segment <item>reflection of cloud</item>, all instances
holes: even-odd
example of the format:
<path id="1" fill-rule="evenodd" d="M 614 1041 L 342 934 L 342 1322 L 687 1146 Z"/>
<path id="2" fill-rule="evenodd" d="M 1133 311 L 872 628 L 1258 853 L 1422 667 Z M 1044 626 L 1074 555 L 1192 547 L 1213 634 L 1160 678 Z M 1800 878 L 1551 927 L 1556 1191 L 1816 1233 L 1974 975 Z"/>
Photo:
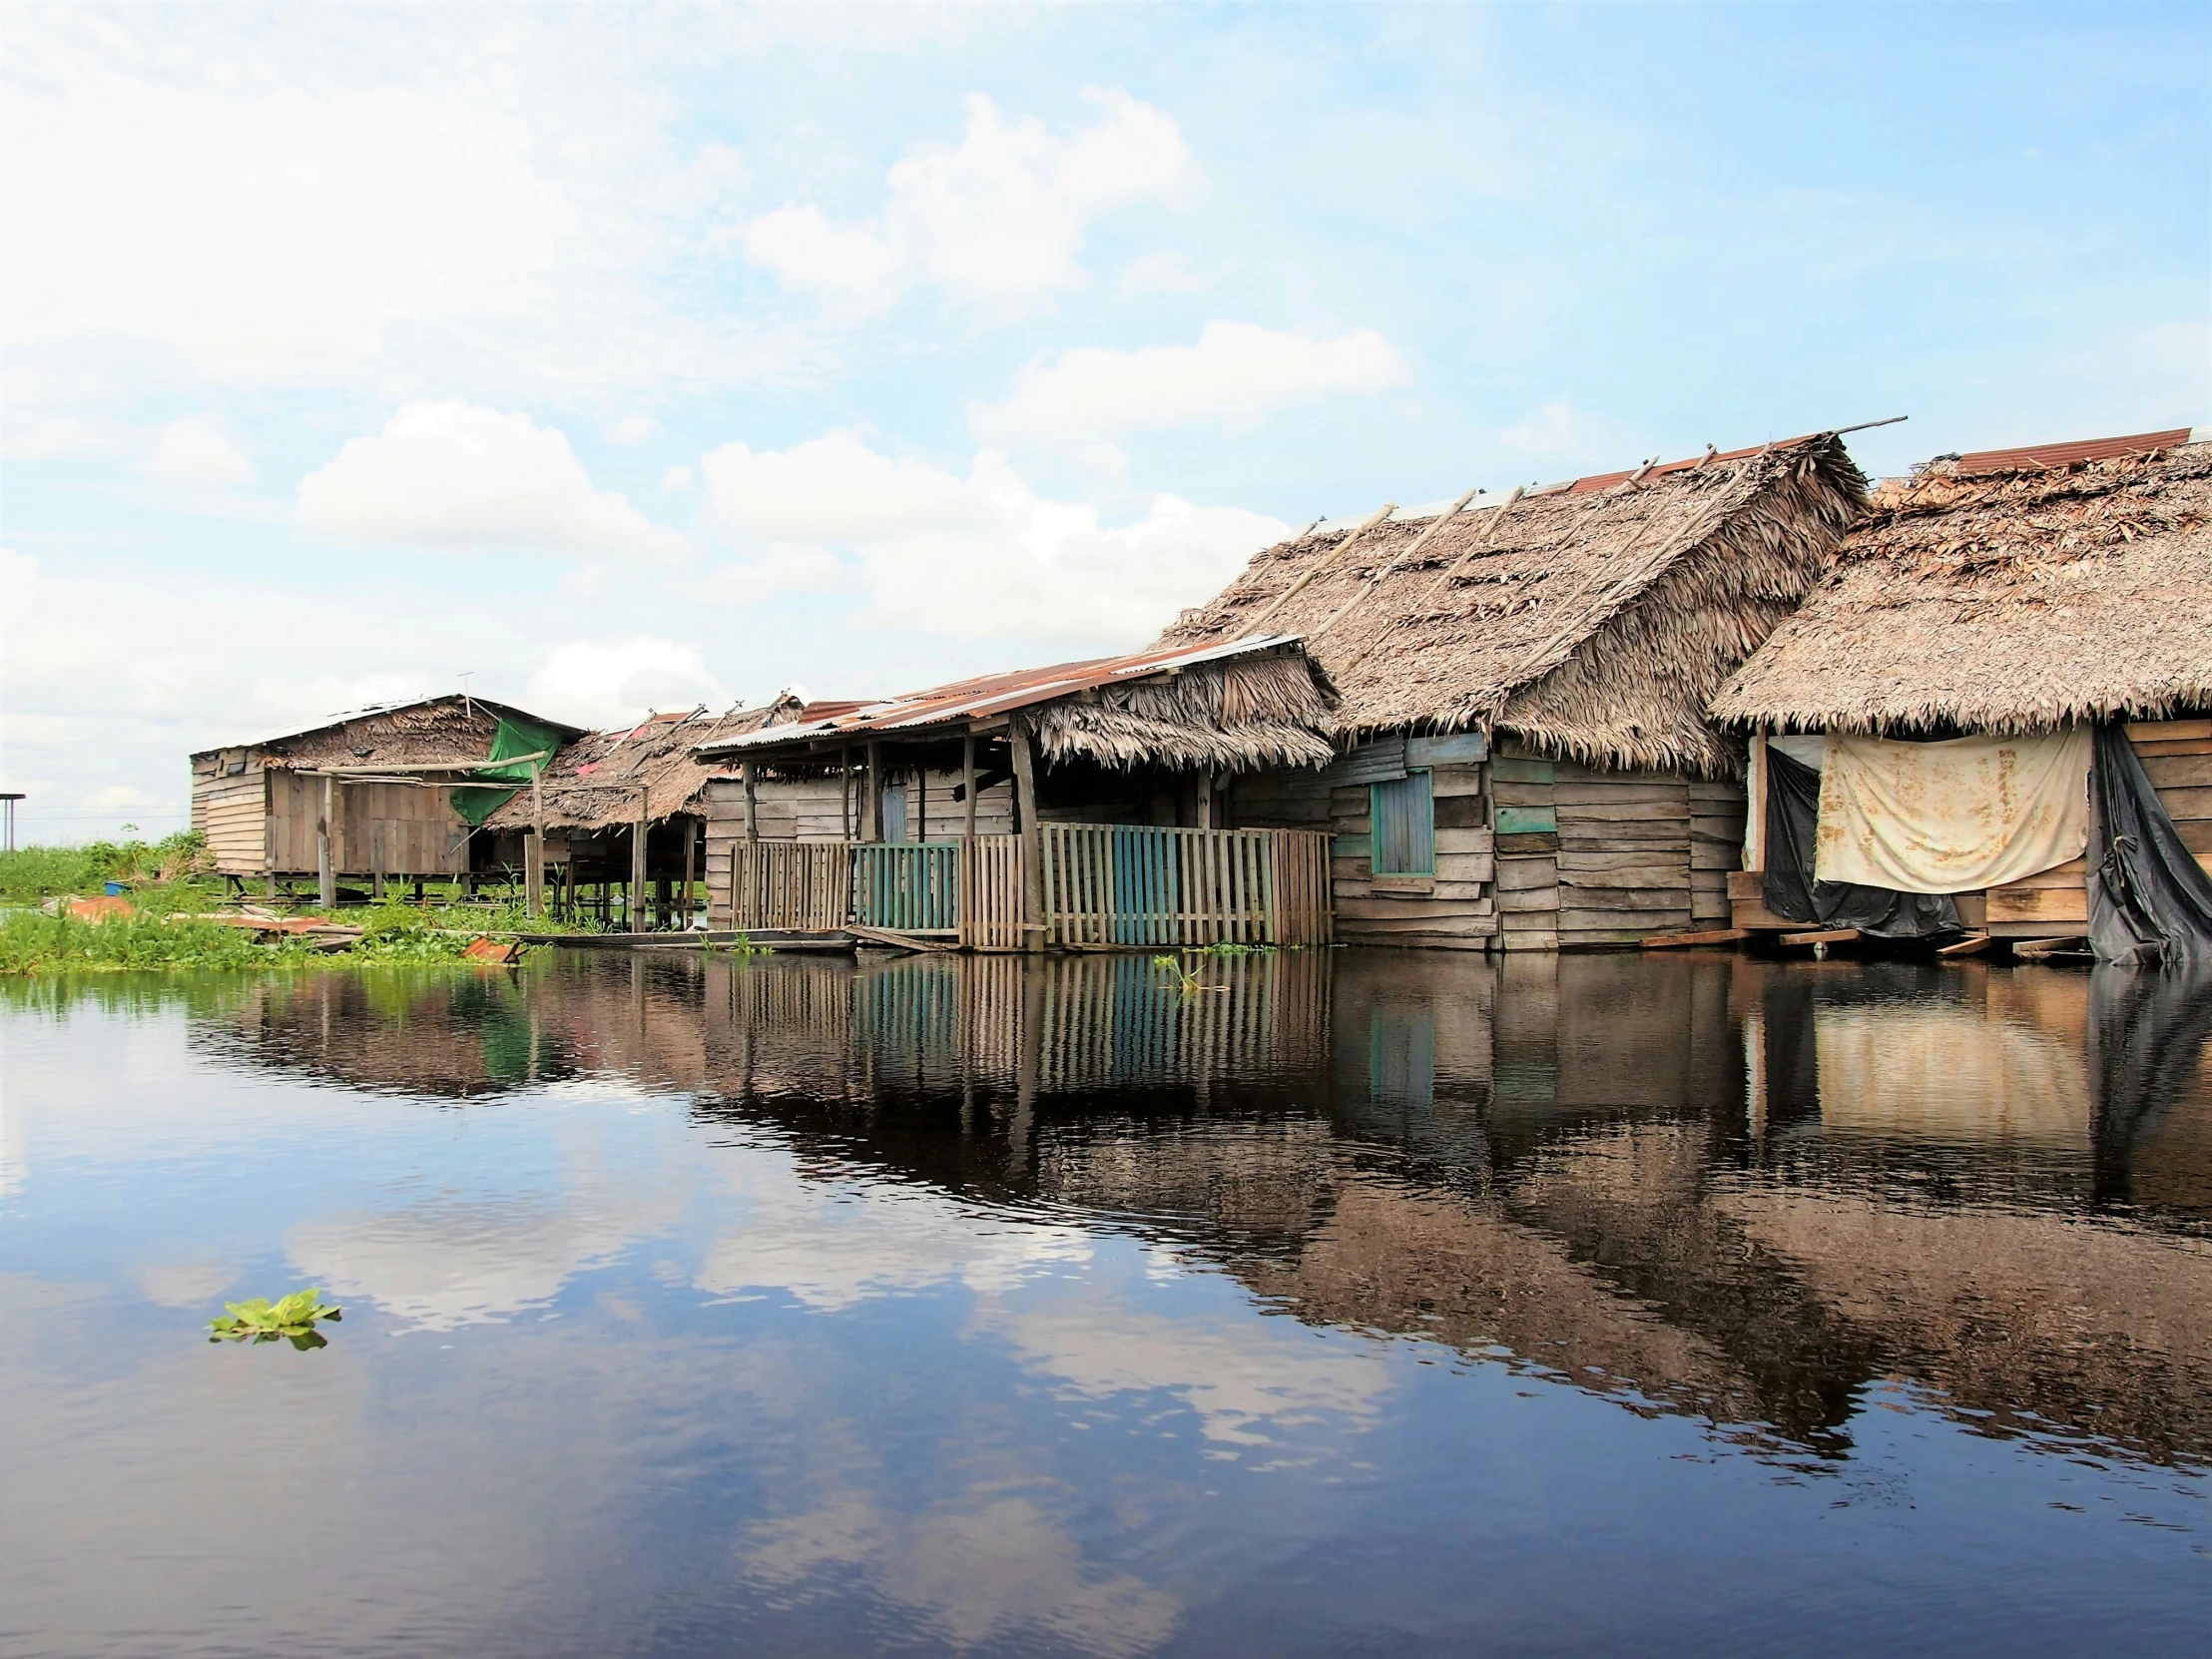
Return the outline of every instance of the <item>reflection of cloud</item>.
<path id="1" fill-rule="evenodd" d="M 134 1273 L 139 1285 L 148 1300 L 160 1306 L 174 1308 L 209 1308 L 212 1312 L 218 1296 L 237 1278 L 237 1265 L 221 1260 L 200 1260 L 141 1267 Z"/>
<path id="2" fill-rule="evenodd" d="M 898 1295 L 957 1280 L 979 1293 L 1006 1290 L 1044 1263 L 1086 1260 L 1091 1250 L 1085 1234 L 1073 1228 L 1011 1224 L 986 1218 L 934 1193 L 877 1186 L 807 1184 L 798 1180 L 789 1162 L 763 1154 L 746 1160 L 743 1191 L 734 1195 L 744 1218 L 739 1230 L 720 1238 L 707 1252 L 694 1283 L 713 1294 L 727 1295 L 750 1289 L 780 1289 L 817 1308 L 837 1311 L 878 1296 Z"/>
<path id="3" fill-rule="evenodd" d="M 1023 1631 L 1034 1631 L 1084 1652 L 1110 1655 L 1144 1651 L 1168 1636 L 1181 1612 L 1174 1598 L 1126 1574 L 1090 1578 L 1075 1545 L 1032 1498 L 1004 1493 L 982 1497 L 972 1507 L 936 1509 L 917 1517 L 884 1515 L 859 1496 L 840 1496 L 819 1510 L 754 1526 L 741 1548 L 741 1557 L 756 1580 L 791 1587 L 826 1569 L 860 1569 L 885 1597 L 924 1615 L 955 1645 L 970 1646 Z"/>
<path id="4" fill-rule="evenodd" d="M 11 1107 L 6 1090 L 0 1090 L 0 1197 L 5 1197 L 21 1190 L 27 1169 L 24 1150 L 24 1118 L 20 1106 Z"/>
<path id="5" fill-rule="evenodd" d="M 1307 1328 L 1285 1320 L 1252 1320 L 1247 1309 L 1235 1323 L 1207 1323 L 1167 1318 L 1137 1307 L 1113 1304 L 1097 1286 L 1079 1306 L 1061 1304 L 1032 1309 L 994 1309 L 986 1323 L 1021 1353 L 1032 1370 L 1056 1376 L 1081 1394 L 1096 1396 L 1132 1391 L 1169 1390 L 1184 1397 L 1212 1440 L 1264 1445 L 1282 1429 L 1308 1426 L 1327 1416 L 1360 1427 L 1375 1421 L 1377 1399 L 1390 1386 L 1386 1358 L 1380 1347 L 1327 1343 Z"/>

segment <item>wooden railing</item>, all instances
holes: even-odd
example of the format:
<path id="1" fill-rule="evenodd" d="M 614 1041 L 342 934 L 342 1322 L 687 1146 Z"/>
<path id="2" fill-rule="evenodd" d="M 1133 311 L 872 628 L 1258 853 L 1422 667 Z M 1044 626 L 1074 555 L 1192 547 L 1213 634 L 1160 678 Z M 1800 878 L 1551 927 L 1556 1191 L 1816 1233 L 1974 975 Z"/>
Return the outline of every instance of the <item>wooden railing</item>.
<path id="1" fill-rule="evenodd" d="M 1046 824 L 1038 830 L 1043 911 L 1038 924 L 1024 924 L 1024 839 L 1012 833 L 930 843 L 735 842 L 732 851 L 732 927 L 830 932 L 854 924 L 916 934 L 955 937 L 963 949 L 1014 952 L 1030 945 L 1101 949 L 1238 943 L 1303 946 L 1331 942 L 1330 838 L 1326 832 L 1282 830 L 1210 830 L 1152 827 Z"/>
<path id="2" fill-rule="evenodd" d="M 1201 946 L 1218 942 L 1291 945 L 1326 943 L 1331 939 L 1328 834 L 1297 830 L 1214 830 L 1151 827 L 1048 824 L 1040 828 L 1046 944 L 1077 947 Z"/>

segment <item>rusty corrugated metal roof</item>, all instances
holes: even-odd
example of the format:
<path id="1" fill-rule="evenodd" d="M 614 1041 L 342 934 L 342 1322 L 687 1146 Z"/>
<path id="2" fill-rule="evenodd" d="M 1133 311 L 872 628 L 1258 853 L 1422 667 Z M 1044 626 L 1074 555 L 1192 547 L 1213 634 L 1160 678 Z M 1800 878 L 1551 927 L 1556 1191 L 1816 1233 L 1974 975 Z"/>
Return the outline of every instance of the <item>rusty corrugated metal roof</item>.
<path id="1" fill-rule="evenodd" d="M 806 739 L 903 732 L 940 723 L 987 718 L 1077 694 L 1084 690 L 1225 657 L 1273 650 L 1297 643 L 1296 636 L 1271 636 L 1200 647 L 1177 647 L 982 676 L 863 705 L 814 705 L 797 722 L 699 746 L 694 752 L 706 758 Z M 813 711 L 824 706 L 838 712 L 816 716 Z"/>
<path id="2" fill-rule="evenodd" d="M 2055 469 L 2085 462 L 2134 455 L 2186 445 L 2192 441 L 2192 428 L 2187 427 L 2136 434 L 1967 453 L 1957 457 L 1953 473 L 1966 476 L 2005 471 Z"/>

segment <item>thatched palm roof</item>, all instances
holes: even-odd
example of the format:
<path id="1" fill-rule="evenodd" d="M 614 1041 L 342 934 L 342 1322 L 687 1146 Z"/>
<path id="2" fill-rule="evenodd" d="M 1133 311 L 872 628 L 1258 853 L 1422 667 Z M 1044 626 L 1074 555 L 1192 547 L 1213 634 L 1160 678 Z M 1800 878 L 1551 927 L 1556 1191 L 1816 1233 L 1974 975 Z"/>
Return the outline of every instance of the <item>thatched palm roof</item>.
<path id="1" fill-rule="evenodd" d="M 1223 646 L 1170 648 L 983 676 L 822 714 L 812 705 L 790 731 L 701 741 L 706 759 L 733 765 L 750 756 L 781 773 L 806 771 L 857 741 L 936 742 L 1000 728 L 1007 715 L 1031 728 L 1046 762 L 1087 761 L 1118 771 L 1144 766 L 1233 771 L 1328 763 L 1336 753 L 1323 733 L 1335 701 L 1333 691 L 1296 640 L 1270 636 Z"/>
<path id="2" fill-rule="evenodd" d="M 1541 750 L 1594 764 L 1680 768 L 1712 774 L 1736 770 L 1733 747 L 1704 721 L 1704 704 L 1724 678 L 1800 600 L 1864 502 L 1865 481 L 1834 433 L 1553 486 L 1471 506 L 1396 517 L 1365 529 L 1328 525 L 1261 552 L 1220 597 L 1179 619 L 1162 644 L 1206 644 L 1257 629 L 1299 635 L 1343 697 L 1332 728 L 1341 739 L 1387 731 L 1508 730 Z"/>
<path id="3" fill-rule="evenodd" d="M 639 819 L 639 788 L 647 791 L 646 818 L 655 823 L 679 813 L 700 810 L 700 797 L 707 783 L 728 770 L 694 756 L 695 747 L 794 720 L 803 706 L 789 695 L 758 709 L 736 709 L 717 717 L 702 710 L 651 716 L 636 727 L 587 734 L 559 750 L 542 776 L 546 824 L 550 830 L 588 831 L 632 825 Z M 485 821 L 485 830 L 518 830 L 532 824 L 533 799 L 527 786 Z"/>
<path id="4" fill-rule="evenodd" d="M 2017 454 L 2019 463 L 1992 467 L 1987 456 L 1949 457 L 1882 488 L 1868 517 L 1839 548 L 1832 573 L 1713 699 L 1715 718 L 1745 725 L 1868 733 L 1959 729 L 2008 734 L 2112 717 L 2163 718 L 2178 709 L 2212 707 L 2212 441 L 2184 442 L 2113 456 L 2110 441 Z"/>
<path id="5" fill-rule="evenodd" d="M 501 718 L 509 718 L 574 739 L 583 731 L 492 700 L 460 694 L 448 694 L 401 703 L 373 706 L 334 717 L 318 726 L 250 743 L 218 746 L 195 753 L 194 760 L 226 751 L 252 751 L 266 767 L 282 770 L 371 764 L 414 765 L 481 760 L 489 755 Z"/>

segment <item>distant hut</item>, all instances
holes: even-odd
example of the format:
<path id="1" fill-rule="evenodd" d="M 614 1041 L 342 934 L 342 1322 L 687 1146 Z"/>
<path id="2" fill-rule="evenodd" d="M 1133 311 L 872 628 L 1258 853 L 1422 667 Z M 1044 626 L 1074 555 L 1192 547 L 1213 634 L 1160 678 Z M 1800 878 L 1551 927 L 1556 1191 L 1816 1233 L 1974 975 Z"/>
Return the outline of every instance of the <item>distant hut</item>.
<path id="1" fill-rule="evenodd" d="M 1220 646 L 1176 648 L 981 677 L 862 705 L 813 706 L 790 724 L 700 743 L 697 756 L 727 779 L 708 786 L 708 864 L 717 924 L 824 932 L 858 926 L 997 949 L 1037 945 L 1133 945 L 1241 939 L 1314 942 L 1327 934 L 1326 886 L 1319 840 L 1251 832 L 1224 840 L 1220 792 L 1241 771 L 1325 764 L 1335 753 L 1322 733 L 1334 696 L 1295 641 L 1269 637 Z"/>
<path id="2" fill-rule="evenodd" d="M 1706 721 L 1704 705 L 1723 680 L 1800 600 L 1864 502 L 1864 480 L 1835 433 L 1490 496 L 1319 526 L 1261 553 L 1215 601 L 1180 618 L 1161 647 L 1204 648 L 1263 632 L 1299 636 L 1343 698 L 1330 726 L 1342 752 L 1325 773 L 1280 770 L 1239 780 L 1231 806 L 1234 824 L 1331 830 L 1338 937 L 1361 942 L 1476 948 L 1539 949 L 1631 943 L 1648 935 L 1724 926 L 1743 814 L 1743 745 Z"/>
<path id="3" fill-rule="evenodd" d="M 485 818 L 490 856 L 515 869 L 524 868 L 533 827 L 543 830 L 546 866 L 543 877 L 554 914 L 640 928 L 690 925 L 697 885 L 703 879 L 708 791 L 717 769 L 697 755 L 698 748 L 798 719 L 805 711 L 799 699 L 785 695 L 762 707 L 711 714 L 703 709 L 652 715 L 634 726 L 583 734 L 559 749 L 539 781 L 537 794 L 521 791 Z"/>
<path id="4" fill-rule="evenodd" d="M 2004 938 L 2055 938 L 2089 931 L 2092 808 L 2139 817 L 2129 843 L 2144 854 L 2168 836 L 2183 885 L 2212 849 L 2212 430 L 2182 430 L 1942 457 L 1878 490 L 1871 513 L 1840 547 L 1833 572 L 1724 686 L 1711 705 L 1715 717 L 1751 733 L 1752 830 L 1736 899 L 1737 921 L 1752 927 L 1802 924 L 1815 880 L 1822 909 L 1860 920 L 1869 904 L 1833 893 L 1838 882 L 1931 899 L 1922 928 L 1956 925 Z M 2132 778 L 2130 749 L 2145 786 L 2132 803 L 2111 796 Z M 2132 880 L 2162 885 L 2168 877 L 2137 867 Z M 1812 869 L 1799 868 L 1808 836 L 1816 852 Z"/>
<path id="5" fill-rule="evenodd" d="M 295 733 L 196 752 L 191 758 L 193 828 L 205 835 L 217 870 L 238 885 L 255 879 L 274 895 L 280 883 L 313 878 L 327 903 L 339 878 L 362 879 L 379 888 L 387 881 L 462 878 L 493 866 L 488 847 L 472 833 L 486 808 L 518 785 L 561 744 L 580 735 L 580 730 L 486 699 L 455 694 L 368 708 Z"/>

